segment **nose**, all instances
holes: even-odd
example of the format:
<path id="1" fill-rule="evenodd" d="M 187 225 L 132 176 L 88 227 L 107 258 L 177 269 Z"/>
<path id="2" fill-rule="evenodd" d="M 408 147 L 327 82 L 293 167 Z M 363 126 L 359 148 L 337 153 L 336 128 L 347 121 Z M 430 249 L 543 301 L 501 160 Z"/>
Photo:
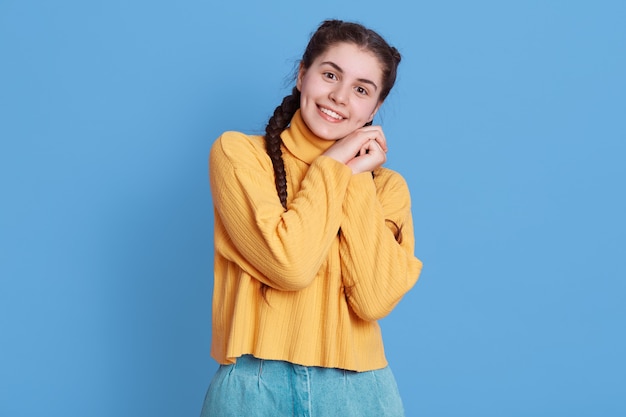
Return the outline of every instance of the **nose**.
<path id="1" fill-rule="evenodd" d="M 332 101 L 337 104 L 346 104 L 348 97 L 349 92 L 347 86 L 341 83 L 337 83 L 333 89 L 330 92 L 329 96 Z"/>

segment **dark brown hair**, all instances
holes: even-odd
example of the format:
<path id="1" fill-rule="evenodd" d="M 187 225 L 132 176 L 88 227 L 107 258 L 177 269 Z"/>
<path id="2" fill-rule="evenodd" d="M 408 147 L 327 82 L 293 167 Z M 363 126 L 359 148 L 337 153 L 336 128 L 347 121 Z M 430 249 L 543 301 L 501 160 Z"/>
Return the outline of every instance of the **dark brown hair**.
<path id="1" fill-rule="evenodd" d="M 308 69 L 316 58 L 325 52 L 328 48 L 340 43 L 350 43 L 358 46 L 374 54 L 380 63 L 382 71 L 382 84 L 379 98 L 381 102 L 387 97 L 396 80 L 397 69 L 401 56 L 397 49 L 389 45 L 380 35 L 358 23 L 346 22 L 339 20 L 325 20 L 318 28 L 311 37 L 301 60 L 301 68 Z M 277 194 L 283 206 L 287 210 L 287 187 L 286 176 L 281 148 L 282 141 L 280 135 L 288 126 L 293 116 L 300 107 L 300 93 L 295 86 L 291 94 L 285 97 L 282 102 L 275 110 L 266 127 L 265 141 L 266 145 L 266 150 L 273 164 Z"/>

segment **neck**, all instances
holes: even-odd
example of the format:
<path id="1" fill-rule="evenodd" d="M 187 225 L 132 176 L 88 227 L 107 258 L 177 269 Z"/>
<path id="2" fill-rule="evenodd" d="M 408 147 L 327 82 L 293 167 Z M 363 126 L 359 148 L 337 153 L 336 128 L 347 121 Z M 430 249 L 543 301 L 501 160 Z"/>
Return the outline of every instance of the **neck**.
<path id="1" fill-rule="evenodd" d="M 281 138 L 286 148 L 295 156 L 304 162 L 310 164 L 320 155 L 333 145 L 335 141 L 322 139 L 315 135 L 308 127 L 302 118 L 300 110 L 297 110 L 293 118 L 289 127 L 281 133 Z"/>

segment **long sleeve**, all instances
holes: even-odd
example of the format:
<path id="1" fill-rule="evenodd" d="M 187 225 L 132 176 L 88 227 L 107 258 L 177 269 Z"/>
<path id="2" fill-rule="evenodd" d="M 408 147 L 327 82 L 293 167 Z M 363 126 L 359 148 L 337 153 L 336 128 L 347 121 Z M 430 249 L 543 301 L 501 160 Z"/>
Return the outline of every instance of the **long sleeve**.
<path id="1" fill-rule="evenodd" d="M 375 319 L 384 316 L 416 281 L 421 263 L 412 256 L 414 239 L 408 191 L 401 175 L 386 169 L 378 169 L 374 180 L 370 174 L 353 175 L 349 167 L 322 154 L 335 142 L 316 137 L 307 127 L 298 111 L 292 118 L 290 126 L 281 133 L 281 147 L 288 187 L 287 210 L 282 206 L 277 195 L 272 164 L 266 152 L 264 137 L 227 131 L 212 145 L 209 160 L 209 171 L 214 213 L 214 266 L 211 355 L 221 364 L 235 363 L 242 354 L 251 354 L 258 358 L 283 360 L 302 365 L 345 369 L 359 372 L 383 368 L 387 363 L 379 324 Z M 396 241 L 397 231 L 394 224 L 403 229 Z"/>
<path id="2" fill-rule="evenodd" d="M 221 220 L 216 227 L 223 227 L 225 233 L 215 233 L 224 240 L 214 243 L 222 251 L 221 255 L 238 265 L 247 273 L 273 288 L 284 290 L 300 290 L 310 285 L 325 259 L 338 231 L 343 214 L 342 205 L 348 184 L 352 175 L 349 168 L 325 156 L 320 156 L 311 163 L 296 193 L 289 201 L 288 210 L 284 210 L 276 194 L 271 163 L 265 152 L 261 141 L 236 132 L 226 132 L 212 146 L 209 159 L 210 179 L 215 213 Z"/>
<path id="3" fill-rule="evenodd" d="M 414 233 L 411 212 L 409 191 L 405 181 L 400 175 L 389 170 L 377 170 L 375 180 L 369 172 L 352 176 L 343 205 L 344 216 L 341 223 L 340 246 L 340 253 L 343 281 L 346 288 L 346 296 L 351 307 L 358 316 L 365 320 L 376 320 L 388 315 L 402 297 L 417 282 L 423 264 L 414 255 Z"/>

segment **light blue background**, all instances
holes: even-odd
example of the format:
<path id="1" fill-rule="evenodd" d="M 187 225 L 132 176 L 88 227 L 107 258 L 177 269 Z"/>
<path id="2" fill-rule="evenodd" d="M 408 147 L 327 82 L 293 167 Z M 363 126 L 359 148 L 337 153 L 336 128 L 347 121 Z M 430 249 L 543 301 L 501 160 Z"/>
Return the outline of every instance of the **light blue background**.
<path id="1" fill-rule="evenodd" d="M 257 133 L 289 87 L 289 78 L 312 30 L 327 16 L 360 21 L 380 32 L 404 54 L 397 85 L 379 117 L 390 143 L 389 166 L 404 174 L 412 191 L 418 255 L 426 265 L 420 281 L 382 325 L 388 354 L 405 402 L 407 416 L 626 416 L 626 243 L 626 4 L 622 1 L 340 1 L 158 1 L 0 0 L 0 416 L 197 416 L 215 364 L 209 356 L 212 249 L 212 216 L 206 160 L 210 144 L 224 129 Z"/>

